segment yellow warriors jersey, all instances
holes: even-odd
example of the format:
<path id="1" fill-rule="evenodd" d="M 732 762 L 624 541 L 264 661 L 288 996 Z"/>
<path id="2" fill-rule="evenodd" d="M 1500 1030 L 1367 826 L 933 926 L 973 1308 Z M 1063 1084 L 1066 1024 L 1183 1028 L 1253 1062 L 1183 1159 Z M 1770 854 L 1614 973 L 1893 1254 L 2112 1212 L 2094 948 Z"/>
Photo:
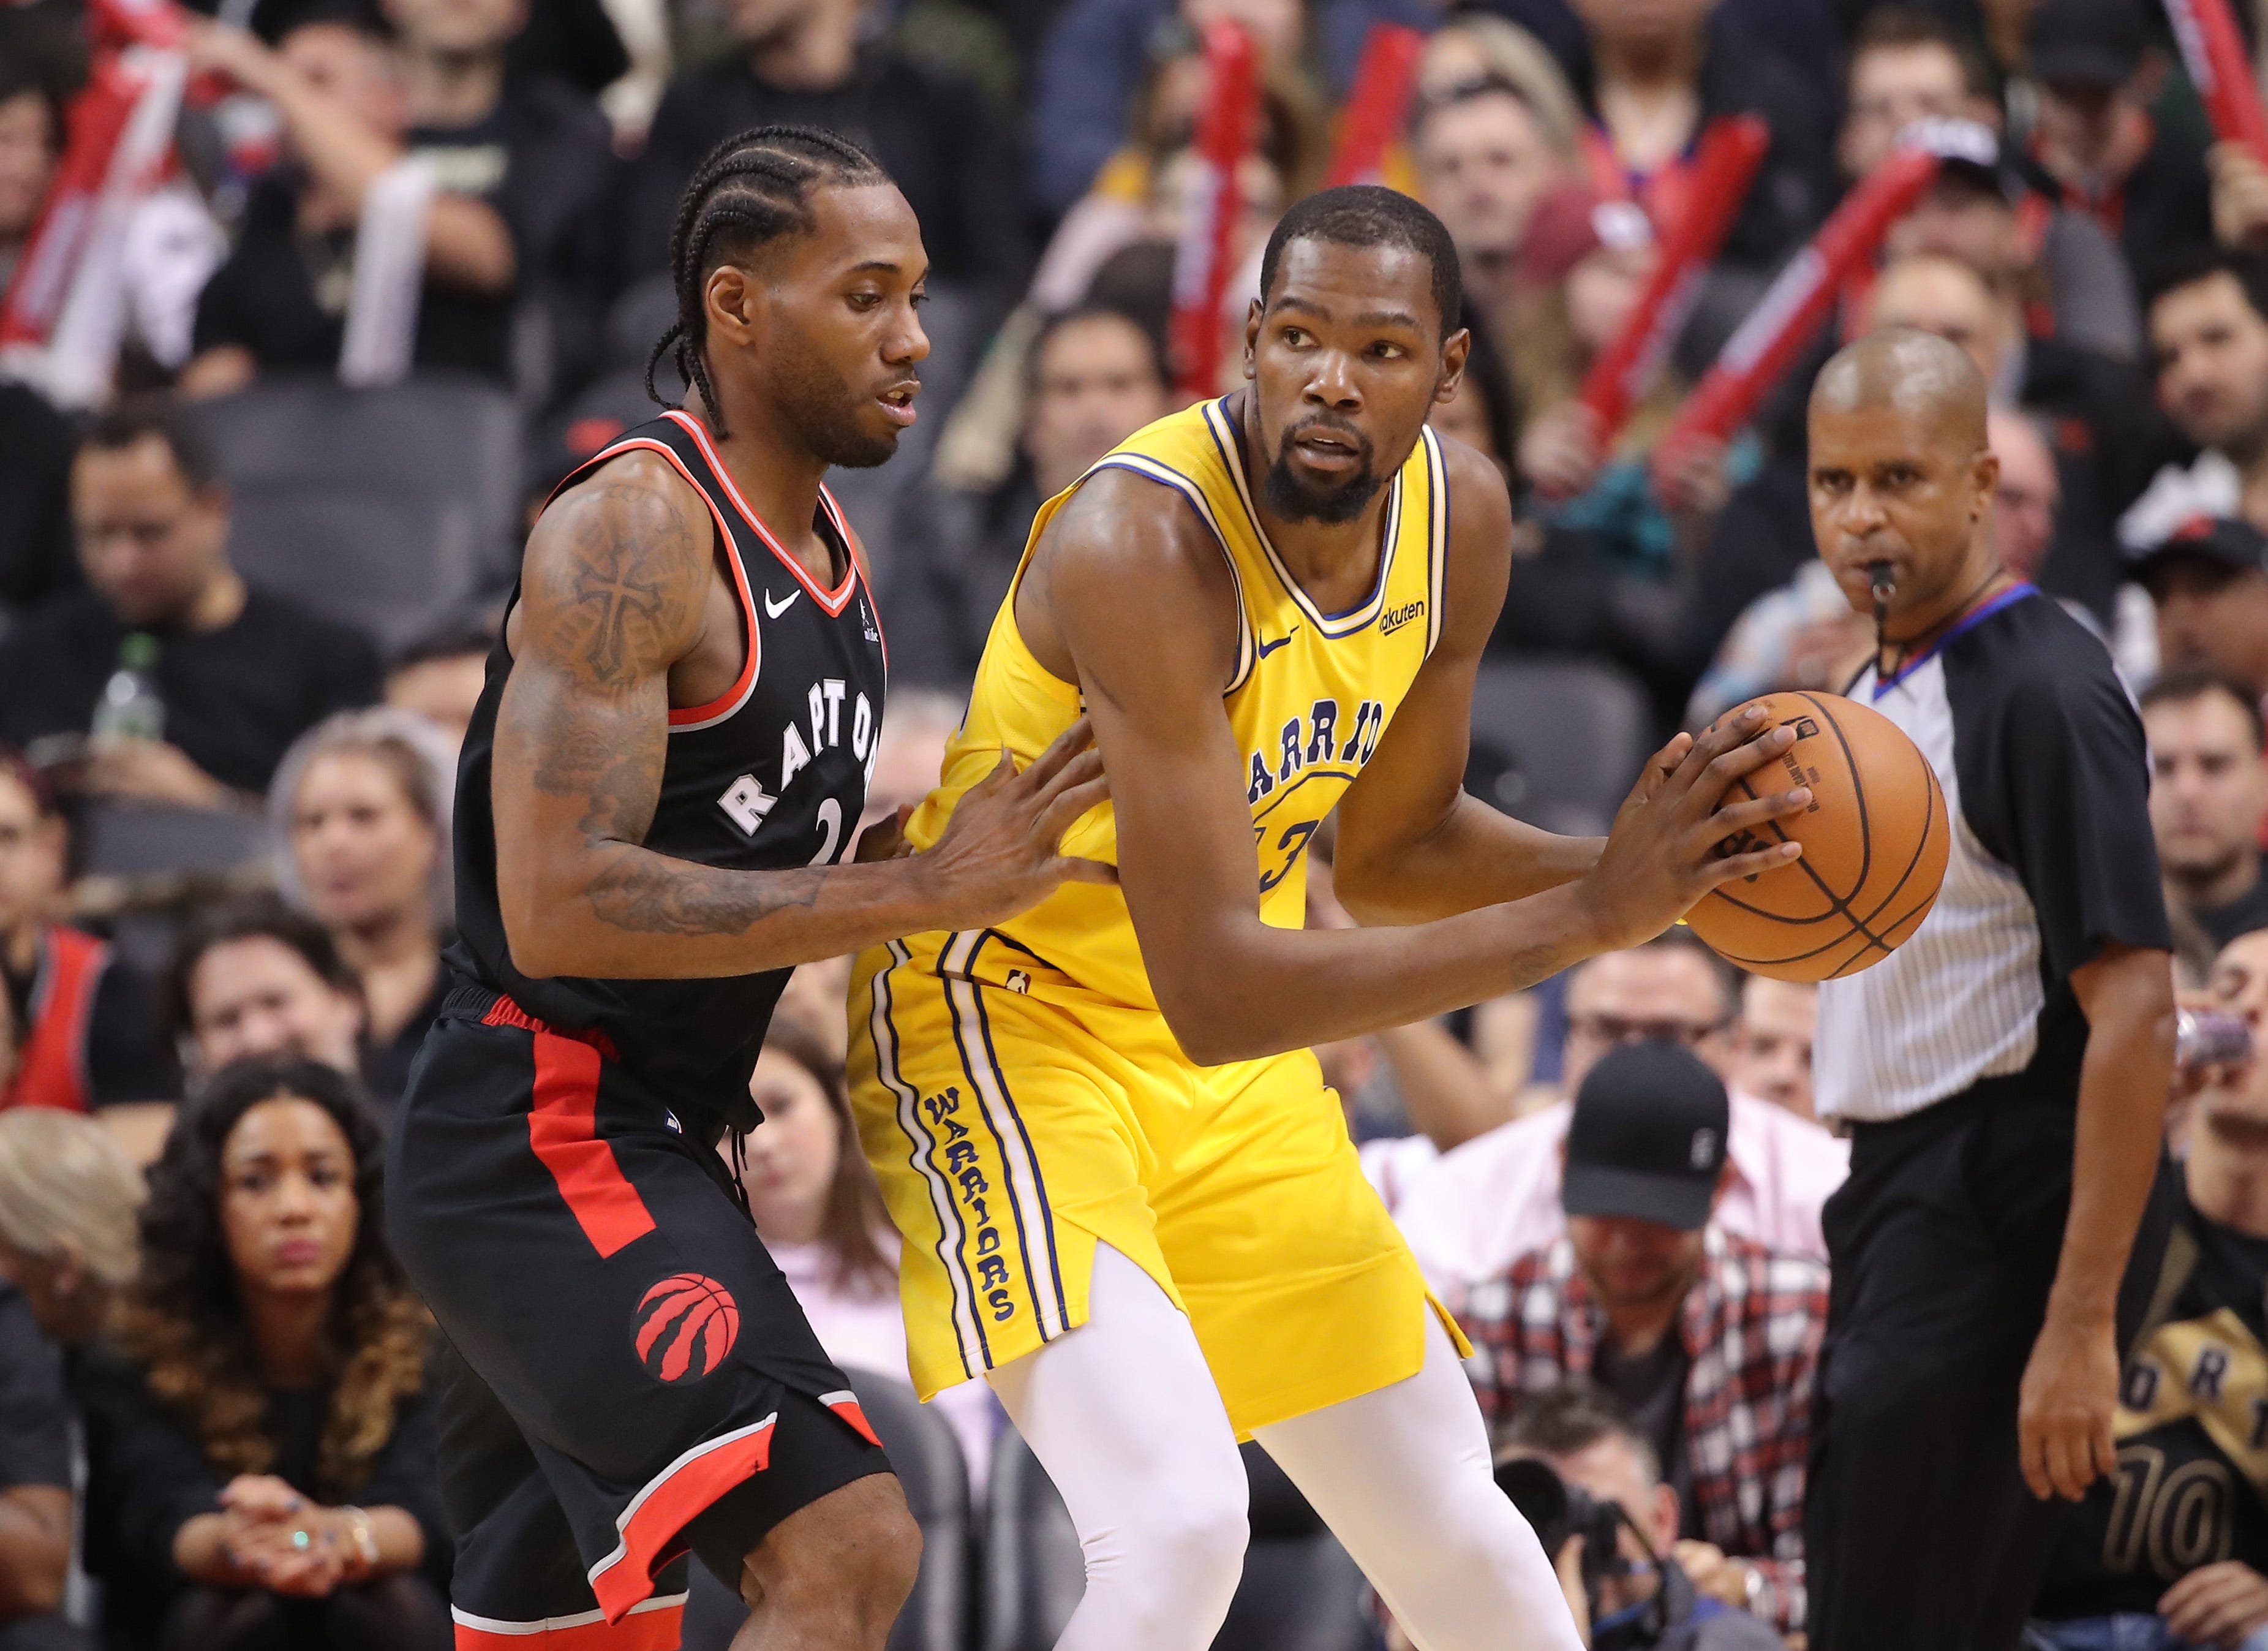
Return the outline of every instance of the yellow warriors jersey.
<path id="1" fill-rule="evenodd" d="M 1129 469 L 1178 493 L 1213 534 L 1232 573 L 1238 606 L 1237 663 L 1222 700 L 1240 752 L 1257 851 L 1262 918 L 1278 927 L 1304 926 L 1305 851 L 1314 833 L 1362 770 L 1440 634 L 1448 520 L 1447 483 L 1440 446 L 1430 427 L 1388 485 L 1379 573 L 1367 600 L 1344 613 L 1323 614 L 1302 590 L 1261 528 L 1239 453 L 1239 436 L 1225 402 L 1214 400 L 1169 416 L 1136 433 L 1088 471 Z M 1036 757 L 1081 714 L 1080 693 L 1035 660 L 1017 628 L 1013 585 L 992 626 L 965 720 L 948 748 L 940 784 L 909 822 L 909 840 L 925 849 L 940 837 L 958 798 L 992 770 L 1004 746 L 1023 764 Z M 996 930 L 1106 1001 L 1153 1012 L 1156 1005 L 1123 894 L 1116 888 L 1073 882 Z M 1115 813 L 1106 802 L 1076 822 L 1061 844 L 1064 854 L 1116 863 Z M 1078 488 L 1077 483 L 1038 511 L 1023 560 Z"/>

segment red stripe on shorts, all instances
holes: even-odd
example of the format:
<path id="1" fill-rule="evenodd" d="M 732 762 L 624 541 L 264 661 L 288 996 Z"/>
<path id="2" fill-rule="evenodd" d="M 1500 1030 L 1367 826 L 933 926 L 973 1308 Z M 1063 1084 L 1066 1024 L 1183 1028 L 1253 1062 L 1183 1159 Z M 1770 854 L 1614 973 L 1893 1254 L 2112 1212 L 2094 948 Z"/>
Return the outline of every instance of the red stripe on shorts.
<path id="1" fill-rule="evenodd" d="M 595 1133 L 595 1109 L 602 1056 L 592 1043 L 534 1024 L 535 1077 L 528 1127 L 532 1150 L 550 1171 L 566 1204 L 601 1258 L 608 1257 L 654 1229 L 654 1221 L 637 1191 L 622 1173 L 611 1145 Z"/>
<path id="2" fill-rule="evenodd" d="M 514 1624 L 504 1629 L 486 1629 L 459 1620 L 454 1623 L 454 1651 L 679 1651 L 684 1606 L 681 1599 L 666 1606 L 637 1611 L 615 1624 L 608 1624 L 598 1611 L 578 1618 L 544 1623 Z"/>
<path id="3" fill-rule="evenodd" d="M 644 1487 L 616 1522 L 622 1537 L 615 1550 L 588 1574 L 599 1606 L 612 1619 L 624 1622 L 636 1605 L 651 1593 L 652 1571 L 666 1561 L 667 1551 L 685 1527 L 729 1491 L 767 1467 L 775 1418 L 768 1416 L 762 1422 L 695 1448 Z"/>

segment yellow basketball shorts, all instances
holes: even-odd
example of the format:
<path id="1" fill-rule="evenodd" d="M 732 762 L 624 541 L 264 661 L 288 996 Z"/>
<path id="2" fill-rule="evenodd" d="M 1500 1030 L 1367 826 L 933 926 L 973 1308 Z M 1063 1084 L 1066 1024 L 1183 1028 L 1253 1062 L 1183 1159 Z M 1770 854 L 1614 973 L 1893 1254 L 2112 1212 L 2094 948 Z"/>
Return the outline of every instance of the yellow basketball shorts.
<path id="1" fill-rule="evenodd" d="M 1101 1002 L 997 932 L 917 936 L 860 955 L 851 983 L 850 1087 L 861 1139 L 903 1243 L 901 1285 L 913 1379 L 924 1399 L 1032 1352 L 1086 1321 L 1095 1244 L 1108 1243 L 1143 1267 L 1189 1316 L 1239 1435 L 1410 1377 L 1421 1367 L 1429 1295 L 1414 1259 L 1362 1173 L 1336 1098 L 1307 1051 L 1209 1068 L 1189 1063 L 1159 1013 Z"/>

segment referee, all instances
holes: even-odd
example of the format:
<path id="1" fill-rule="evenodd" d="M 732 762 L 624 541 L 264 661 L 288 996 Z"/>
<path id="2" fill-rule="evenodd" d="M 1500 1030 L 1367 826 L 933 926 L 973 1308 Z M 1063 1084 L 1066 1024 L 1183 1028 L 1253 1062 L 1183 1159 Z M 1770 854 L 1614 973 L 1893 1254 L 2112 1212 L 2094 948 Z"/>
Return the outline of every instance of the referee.
<path id="1" fill-rule="evenodd" d="M 1903 948 L 1861 974 L 1822 987 L 1816 1044 L 1818 1112 L 1849 1127 L 1852 1173 L 1823 1213 L 1832 1281 L 1805 1521 L 1812 1651 L 2007 1651 L 2017 1643 L 2065 1507 L 2117 1464 L 2111 1428 L 2124 1339 L 2136 1329 L 2164 1241 L 2153 1194 L 2172 1057 L 2171 941 L 2149 820 L 2144 732 L 2101 644 L 2057 605 L 1997 565 L 1988 528 L 1999 466 L 1986 446 L 1986 387 L 1965 351 L 1933 335 L 1893 328 L 1846 347 L 1821 372 L 1809 403 L 1809 500 L 1817 546 L 1854 608 L 1876 618 L 1878 653 L 1848 691 L 1902 726 L 1933 766 L 1953 818 L 1951 859 L 1936 907 Z"/>

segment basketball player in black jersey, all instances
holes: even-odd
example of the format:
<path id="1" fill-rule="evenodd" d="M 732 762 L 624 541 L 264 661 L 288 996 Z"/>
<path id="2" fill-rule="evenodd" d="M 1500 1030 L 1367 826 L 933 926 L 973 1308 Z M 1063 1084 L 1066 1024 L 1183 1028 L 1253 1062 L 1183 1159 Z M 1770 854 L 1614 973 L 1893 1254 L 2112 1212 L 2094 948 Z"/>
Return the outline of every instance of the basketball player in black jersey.
<path id="1" fill-rule="evenodd" d="M 1111 873 L 1057 854 L 1060 832 L 1102 796 L 1099 762 L 1077 730 L 1020 774 L 1005 763 L 932 851 L 903 858 L 887 839 L 844 852 L 862 808 L 883 710 L 885 647 L 856 545 L 820 480 L 828 466 L 880 464 L 914 417 L 925 259 L 910 208 L 865 153 L 821 131 L 768 127 L 719 146 L 689 183 L 673 239 L 681 321 L 672 333 L 689 405 L 630 433 L 569 479 L 539 520 L 464 750 L 457 814 L 458 929 L 447 1005 L 416 1067 L 394 1141 L 388 1206 L 393 1238 L 452 1343 L 442 1400 L 442 1479 L 458 1546 L 453 1596 L 458 1647 L 659 1651 L 676 1647 L 690 1551 L 740 1591 L 754 1612 L 736 1647 L 878 1651 L 914 1580 L 920 1538 L 846 1379 L 829 1363 L 735 1198 L 716 1143 L 755 1123 L 747 1082 L 788 968 L 918 931 L 983 927 L 1029 906 L 1065 879 Z"/>

